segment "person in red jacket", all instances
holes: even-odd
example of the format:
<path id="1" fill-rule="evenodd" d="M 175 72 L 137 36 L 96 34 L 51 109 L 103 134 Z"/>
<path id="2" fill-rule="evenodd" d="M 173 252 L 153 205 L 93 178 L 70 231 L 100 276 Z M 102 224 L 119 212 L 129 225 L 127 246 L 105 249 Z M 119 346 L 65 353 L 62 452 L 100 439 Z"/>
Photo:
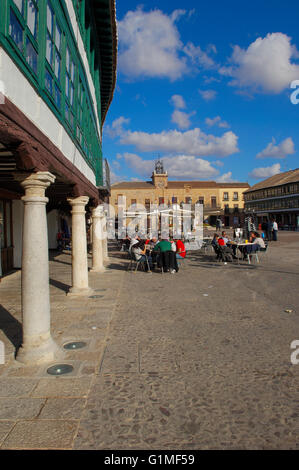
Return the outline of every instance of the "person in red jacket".
<path id="1" fill-rule="evenodd" d="M 184 258 L 185 258 L 186 254 L 186 251 L 184 243 L 183 244 L 182 240 L 178 239 L 179 240 L 174 240 L 176 244 L 176 255 L 177 259 Z"/>

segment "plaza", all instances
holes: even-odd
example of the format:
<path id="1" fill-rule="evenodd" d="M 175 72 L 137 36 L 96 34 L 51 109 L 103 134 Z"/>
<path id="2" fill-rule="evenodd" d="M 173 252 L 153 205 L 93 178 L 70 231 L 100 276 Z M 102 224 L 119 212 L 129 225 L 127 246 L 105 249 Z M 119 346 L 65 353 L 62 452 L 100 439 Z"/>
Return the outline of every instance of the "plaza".
<path id="1" fill-rule="evenodd" d="M 0 449 L 187 449 L 298 449 L 299 365 L 291 362 L 292 342 L 299 339 L 298 320 L 298 232 L 279 232 L 278 242 L 271 242 L 268 251 L 258 264 L 217 263 L 214 252 L 194 251 L 187 253 L 186 261 L 177 274 L 129 272 L 127 255 L 119 251 L 112 241 L 109 245 L 109 255 L 103 272 L 89 272 L 89 284 L 94 293 L 87 297 L 65 296 L 71 284 L 71 256 L 69 252 L 50 252 L 50 270 L 51 331 L 53 339 L 63 353 L 59 361 L 25 366 L 13 358 L 21 341 L 21 274 L 19 270 L 3 278 L 0 287 L 1 311 L 0 340 L 5 344 L 5 364 L 0 365 Z M 71 364 L 74 370 L 62 376 L 49 375 L 46 370 L 54 364 Z M 86 342 L 85 347 L 77 350 L 64 350 L 63 345 L 75 341 Z M 91 269 L 92 260 L 89 254 L 88 262 Z"/>

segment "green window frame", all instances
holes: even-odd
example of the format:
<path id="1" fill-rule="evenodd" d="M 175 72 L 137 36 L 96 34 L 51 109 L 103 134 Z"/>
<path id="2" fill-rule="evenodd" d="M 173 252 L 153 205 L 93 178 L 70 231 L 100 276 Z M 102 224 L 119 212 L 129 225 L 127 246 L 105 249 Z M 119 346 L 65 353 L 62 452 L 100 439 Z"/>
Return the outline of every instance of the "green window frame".
<path id="1" fill-rule="evenodd" d="M 45 73 L 44 84 L 46 91 L 53 101 L 58 109 L 61 110 L 62 100 L 62 95 L 63 93 L 61 76 L 62 78 L 63 61 L 62 59 L 64 50 L 62 26 L 61 27 L 51 1 L 47 0 L 46 12 L 46 16 L 45 61 Z"/>
<path id="2" fill-rule="evenodd" d="M 8 5 L 8 35 L 14 47 L 17 48 L 25 60 L 30 69 L 35 74 L 36 78 L 38 74 L 38 57 L 39 53 L 38 42 L 38 30 L 39 26 L 38 21 L 39 12 L 38 5 L 38 0 L 9 0 Z"/>
<path id="3" fill-rule="evenodd" d="M 75 89 L 76 91 L 76 78 L 77 68 L 71 49 L 67 43 L 66 48 L 66 57 L 65 80 L 65 118 L 67 122 L 70 126 L 73 132 L 76 128 L 75 126 L 76 104 Z"/>

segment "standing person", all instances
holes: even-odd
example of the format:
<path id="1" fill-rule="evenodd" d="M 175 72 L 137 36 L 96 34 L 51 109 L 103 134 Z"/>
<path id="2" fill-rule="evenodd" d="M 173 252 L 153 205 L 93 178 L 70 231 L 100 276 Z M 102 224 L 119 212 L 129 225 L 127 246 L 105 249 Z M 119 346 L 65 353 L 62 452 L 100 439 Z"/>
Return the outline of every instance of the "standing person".
<path id="1" fill-rule="evenodd" d="M 267 225 L 267 235 L 268 241 L 271 241 L 272 237 L 272 230 L 273 224 L 271 220 L 269 218 Z"/>
<path id="2" fill-rule="evenodd" d="M 185 258 L 186 254 L 186 249 L 184 244 L 181 239 L 176 239 L 175 241 L 174 239 L 176 246 L 176 258 L 179 259 Z"/>
<path id="3" fill-rule="evenodd" d="M 217 229 L 221 230 L 222 226 L 222 222 L 219 216 L 216 221 L 216 230 L 219 230 Z"/>
<path id="4" fill-rule="evenodd" d="M 264 238 L 268 238 L 267 236 L 267 232 L 268 226 L 267 221 L 263 220 L 262 225 L 261 223 L 261 228 L 264 235 Z"/>
<path id="5" fill-rule="evenodd" d="M 273 219 L 272 226 L 272 237 L 273 241 L 277 241 L 278 225 L 276 221 L 274 220 Z"/>

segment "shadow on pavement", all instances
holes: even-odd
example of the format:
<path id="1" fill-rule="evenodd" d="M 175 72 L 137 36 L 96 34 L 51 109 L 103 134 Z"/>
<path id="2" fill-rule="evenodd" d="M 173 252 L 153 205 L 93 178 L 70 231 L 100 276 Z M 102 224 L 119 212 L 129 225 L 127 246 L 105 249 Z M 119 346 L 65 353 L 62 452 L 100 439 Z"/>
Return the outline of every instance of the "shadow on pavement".
<path id="1" fill-rule="evenodd" d="M 17 319 L 13 317 L 9 311 L 5 309 L 3 305 L 0 304 L 0 328 L 11 343 L 15 346 L 16 350 L 21 346 L 23 338 L 22 331 L 22 325 Z"/>
<path id="2" fill-rule="evenodd" d="M 71 286 L 69 285 L 67 285 L 61 282 L 50 278 L 49 280 L 50 284 L 51 285 L 65 292 L 68 292 Z"/>

